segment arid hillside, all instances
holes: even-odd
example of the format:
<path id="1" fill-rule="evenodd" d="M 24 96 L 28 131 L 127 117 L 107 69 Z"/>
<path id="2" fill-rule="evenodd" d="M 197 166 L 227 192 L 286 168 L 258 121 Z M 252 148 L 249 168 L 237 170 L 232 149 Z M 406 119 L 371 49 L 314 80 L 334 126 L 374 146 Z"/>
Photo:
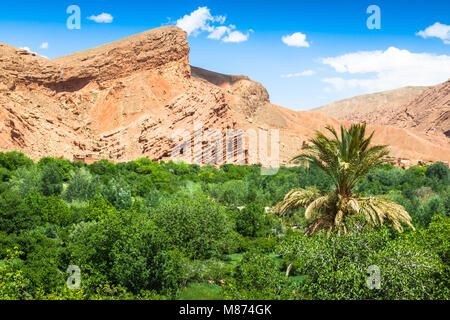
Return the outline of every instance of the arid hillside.
<path id="1" fill-rule="evenodd" d="M 49 60 L 24 50 L 0 43 L 0 151 L 19 150 L 36 159 L 46 156 L 63 157 L 71 160 L 93 154 L 97 157 L 119 162 L 145 157 L 155 160 L 170 159 L 174 148 L 180 144 L 179 133 L 184 130 L 196 136 L 202 134 L 208 138 L 197 146 L 193 145 L 192 160 L 198 162 L 200 152 L 208 155 L 202 161 L 220 163 L 223 159 L 213 143 L 222 139 L 229 129 L 248 131 L 253 128 L 257 134 L 268 132 L 273 129 L 278 130 L 280 143 L 279 156 L 282 164 L 301 151 L 304 141 L 317 130 L 321 130 L 328 124 L 339 127 L 341 121 L 323 113 L 310 111 L 296 112 L 270 103 L 269 94 L 263 86 L 245 76 L 225 75 L 190 66 L 187 34 L 177 27 L 169 26 L 152 30 L 92 49 L 53 60 Z M 396 127 L 374 124 L 369 130 L 376 129 L 375 142 L 390 145 L 393 157 L 415 160 L 435 161 L 439 160 L 450 161 L 450 151 L 447 144 L 438 138 L 434 143 L 426 134 L 399 123 Z M 251 138 L 245 138 L 245 159 L 254 159 L 248 144 Z M 258 152 L 256 162 L 264 163 L 258 148 L 253 148 Z"/>
<path id="2" fill-rule="evenodd" d="M 320 107 L 313 110 L 314 111 L 322 112 L 340 120 L 359 121 L 365 119 L 366 115 L 374 112 L 381 113 L 389 110 L 396 109 L 407 103 L 425 91 L 429 87 L 405 87 L 399 89 L 363 95 L 350 98 L 334 102 L 325 106 Z"/>
<path id="3" fill-rule="evenodd" d="M 411 130 L 426 137 L 428 141 L 450 148 L 450 79 L 444 83 L 431 87 L 409 87 L 367 95 L 360 96 L 336 102 L 314 110 L 325 113 L 338 119 L 375 125 L 390 126 Z"/>
<path id="4" fill-rule="evenodd" d="M 394 127 L 412 129 L 427 135 L 431 141 L 440 138 L 450 141 L 450 79 L 448 81 L 437 86 L 431 87 L 401 106 L 387 110 L 383 113 L 377 112 L 366 113 L 365 122 L 375 124 L 396 126 Z"/>

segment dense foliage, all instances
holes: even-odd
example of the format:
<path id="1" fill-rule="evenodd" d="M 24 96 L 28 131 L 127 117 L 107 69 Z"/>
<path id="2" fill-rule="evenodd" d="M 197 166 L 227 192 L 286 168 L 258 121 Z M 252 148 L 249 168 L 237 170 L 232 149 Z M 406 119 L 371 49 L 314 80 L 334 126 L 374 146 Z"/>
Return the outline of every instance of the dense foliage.
<path id="1" fill-rule="evenodd" d="M 288 211 L 282 218 L 264 209 L 280 202 L 289 191 L 295 188 L 312 188 L 324 193 L 334 190 L 333 181 L 316 167 L 282 167 L 274 176 L 262 176 L 258 166 L 223 165 L 219 168 L 170 162 L 155 163 L 147 159 L 115 164 L 103 160 L 91 165 L 59 159 L 45 158 L 36 163 L 18 152 L 0 153 L 0 299 L 328 299 L 449 299 L 450 216 L 450 170 L 442 163 L 405 169 L 388 166 L 372 170 L 355 185 L 354 190 L 361 197 L 381 196 L 403 206 L 410 214 L 416 231 L 408 229 L 401 235 L 386 228 L 369 229 L 359 220 L 352 221 L 358 231 L 347 235 L 326 235 L 319 233 L 310 237 L 304 236 L 307 226 L 302 208 Z M 81 273 L 81 289 L 69 289 L 67 283 L 69 266 L 79 266 Z M 369 266 L 379 267 L 381 283 L 379 288 L 369 289 L 367 283 Z"/>

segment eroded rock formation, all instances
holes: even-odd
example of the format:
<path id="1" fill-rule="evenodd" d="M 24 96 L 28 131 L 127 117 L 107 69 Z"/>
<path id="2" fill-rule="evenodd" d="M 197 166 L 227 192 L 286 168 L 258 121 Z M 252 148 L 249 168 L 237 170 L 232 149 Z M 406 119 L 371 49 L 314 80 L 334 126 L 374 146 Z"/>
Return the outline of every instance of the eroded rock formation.
<path id="1" fill-rule="evenodd" d="M 0 147 L 2 151 L 19 150 L 36 159 L 46 156 L 62 157 L 72 160 L 75 155 L 94 155 L 117 162 L 147 157 L 153 160 L 170 159 L 172 151 L 181 142 L 173 137 L 177 130 L 186 130 L 193 136 L 200 133 L 208 136 L 199 149 L 193 148 L 192 160 L 202 151 L 214 156 L 216 150 L 212 150 L 212 142 L 219 138 L 214 132 L 226 137 L 226 131 L 231 129 L 247 131 L 252 128 L 258 132 L 270 132 L 271 128 L 279 131 L 280 144 L 279 155 L 282 164 L 301 151 L 303 142 L 317 130 L 322 130 L 326 124 L 338 126 L 341 122 L 327 115 L 317 112 L 296 112 L 270 103 L 269 95 L 264 87 L 245 76 L 224 75 L 189 66 L 189 49 L 186 33 L 176 27 L 162 27 L 89 50 L 52 60 L 0 43 Z M 450 153 L 447 146 L 431 142 L 426 137 L 415 131 L 387 126 L 376 126 L 376 142 L 390 144 L 393 155 L 410 159 L 433 160 L 450 160 Z M 249 155 L 248 142 L 244 147 L 247 160 Z M 202 128 L 194 128 L 199 122 Z"/>

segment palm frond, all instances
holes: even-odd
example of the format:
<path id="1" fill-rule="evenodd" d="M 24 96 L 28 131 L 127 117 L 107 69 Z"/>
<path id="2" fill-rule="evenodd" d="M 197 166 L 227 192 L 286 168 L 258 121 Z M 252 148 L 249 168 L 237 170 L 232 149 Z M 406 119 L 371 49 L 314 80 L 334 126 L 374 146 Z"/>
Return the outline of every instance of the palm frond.
<path id="1" fill-rule="evenodd" d="M 316 233 L 320 231 L 320 230 L 324 230 L 328 233 L 332 231 L 334 228 L 334 222 L 333 218 L 329 215 L 323 215 L 318 218 L 314 220 L 310 223 L 306 232 L 307 235 L 311 235 Z"/>
<path id="2" fill-rule="evenodd" d="M 321 196 L 320 191 L 315 188 L 311 187 L 306 189 L 298 188 L 292 190 L 285 196 L 284 200 L 279 203 L 275 206 L 273 210 L 281 215 L 285 215 L 288 211 L 293 210 L 299 207 L 306 207 L 308 206 Z"/>
<path id="3" fill-rule="evenodd" d="M 360 204 L 361 212 L 364 216 L 369 217 L 368 222 L 375 226 L 380 226 L 386 223 L 390 224 L 396 231 L 401 232 L 404 230 L 402 225 L 406 225 L 410 227 L 414 230 L 415 229 L 411 222 L 411 218 L 407 211 L 400 205 L 392 201 L 385 199 L 377 197 L 368 197 L 366 198 L 362 198 L 358 200 Z"/>
<path id="4" fill-rule="evenodd" d="M 321 196 L 309 204 L 305 212 L 305 217 L 306 219 L 310 219 L 312 216 L 314 212 L 323 212 L 326 210 L 328 201 L 328 197 L 326 196 Z"/>

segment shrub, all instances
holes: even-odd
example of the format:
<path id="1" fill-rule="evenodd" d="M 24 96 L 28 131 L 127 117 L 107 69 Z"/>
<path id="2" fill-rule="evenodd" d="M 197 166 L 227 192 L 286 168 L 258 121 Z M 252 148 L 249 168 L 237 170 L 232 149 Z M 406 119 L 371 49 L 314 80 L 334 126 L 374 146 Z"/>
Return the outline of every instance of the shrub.
<path id="1" fill-rule="evenodd" d="M 335 233 L 328 237 L 322 234 L 309 239 L 298 233 L 294 234 L 294 240 L 286 240 L 281 247 L 281 252 L 285 254 L 293 254 L 297 257 L 295 261 L 298 274 L 307 275 L 307 279 L 304 284 L 301 291 L 304 298 L 319 299 L 436 299 L 446 298 L 446 294 L 441 290 L 435 290 L 444 274 L 444 267 L 437 254 L 424 248 L 419 240 L 401 234 L 397 239 L 392 239 L 389 230 L 383 229 L 377 232 L 369 230 L 365 227 L 350 235 L 338 237 Z M 369 289 L 367 282 L 369 278 L 368 270 L 369 266 L 376 266 L 380 269 L 381 281 L 379 289 Z"/>
<path id="2" fill-rule="evenodd" d="M 255 203 L 252 203 L 247 206 L 241 210 L 235 213 L 236 226 L 236 230 L 240 233 L 245 236 L 256 237 L 262 237 L 266 235 L 270 232 L 271 224 L 269 219 L 265 213 L 265 208 L 260 205 Z"/>
<path id="3" fill-rule="evenodd" d="M 247 300 L 263 300 L 296 298 L 296 286 L 279 271 L 273 259 L 267 255 L 252 251 L 245 254 L 236 268 L 234 279 L 227 279 L 222 293 L 226 299 Z"/>
<path id="4" fill-rule="evenodd" d="M 182 248 L 187 256 L 191 258 L 207 258 L 219 255 L 232 249 L 233 245 L 233 227 L 225 209 L 214 201 L 201 197 L 187 198 L 186 197 L 165 201 L 151 212 L 151 215 L 156 224 L 167 236 L 167 240 L 173 247 Z"/>

